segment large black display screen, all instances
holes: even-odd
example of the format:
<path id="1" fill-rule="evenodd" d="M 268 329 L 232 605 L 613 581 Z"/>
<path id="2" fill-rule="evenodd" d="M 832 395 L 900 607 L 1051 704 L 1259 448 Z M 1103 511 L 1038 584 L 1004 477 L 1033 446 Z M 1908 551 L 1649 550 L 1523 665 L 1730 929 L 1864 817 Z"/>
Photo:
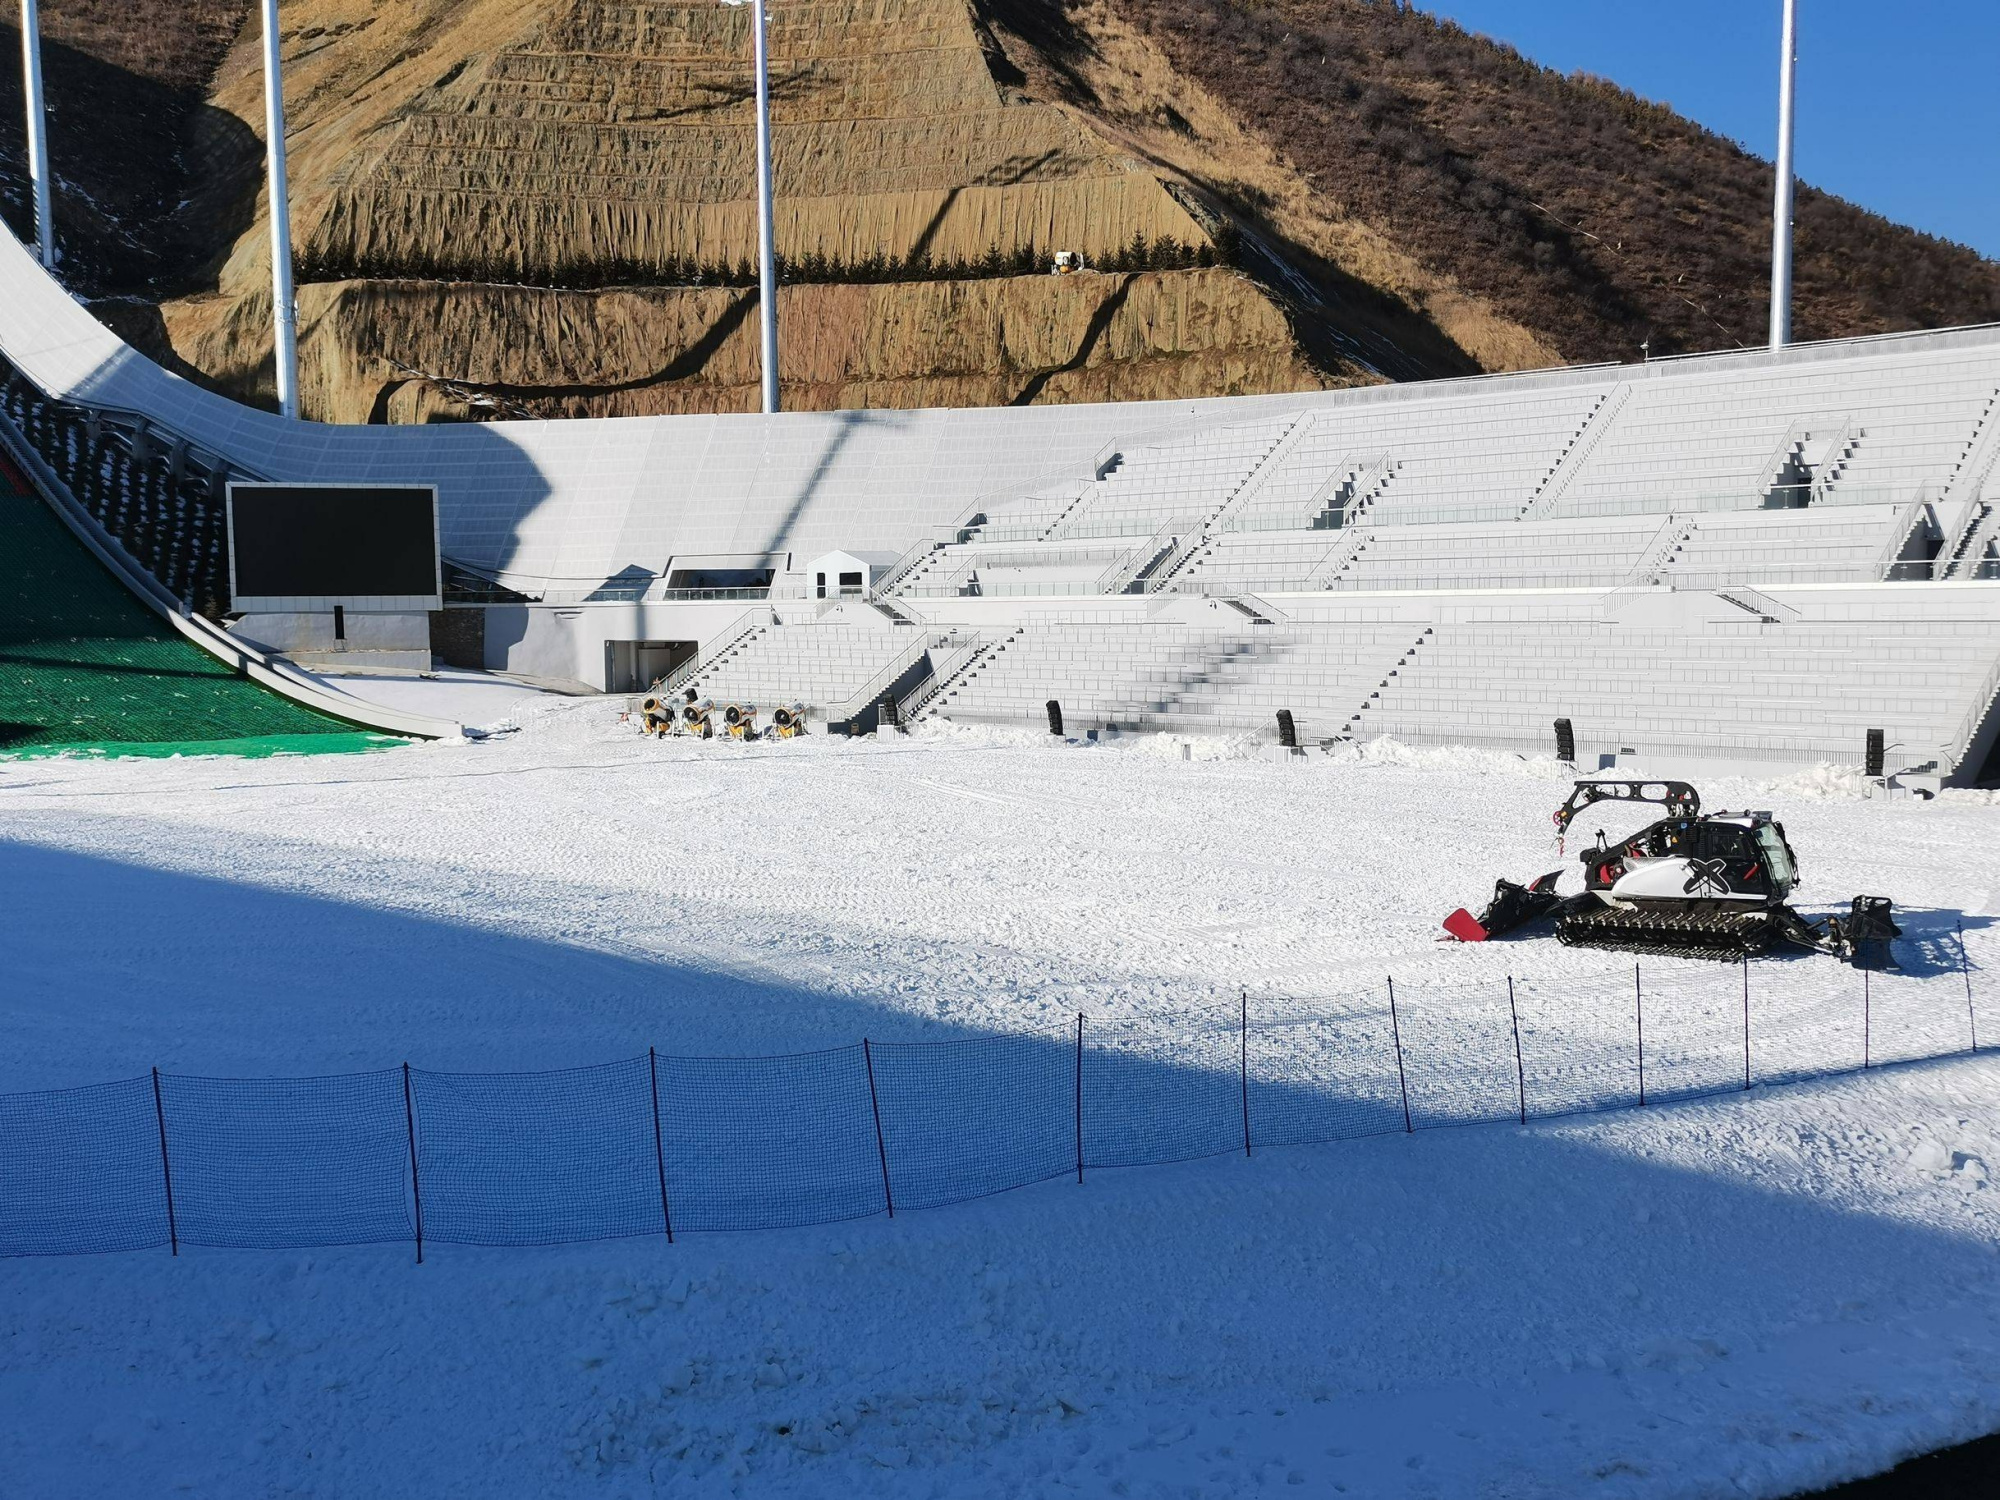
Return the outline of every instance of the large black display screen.
<path id="1" fill-rule="evenodd" d="M 433 489 L 408 486 L 323 486 L 284 484 L 235 484 L 230 487 L 231 540 L 235 595 L 240 598 L 304 597 L 435 596 L 439 590 Z"/>

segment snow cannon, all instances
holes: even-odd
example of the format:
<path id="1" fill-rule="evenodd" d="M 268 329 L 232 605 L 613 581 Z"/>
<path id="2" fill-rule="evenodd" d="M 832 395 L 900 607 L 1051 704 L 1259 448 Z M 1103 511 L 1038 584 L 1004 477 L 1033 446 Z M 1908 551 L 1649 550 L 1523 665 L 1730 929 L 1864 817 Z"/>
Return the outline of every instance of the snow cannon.
<path id="1" fill-rule="evenodd" d="M 707 698 L 687 701 L 681 708 L 678 733 L 705 739 L 713 737 L 714 731 L 713 723 L 714 703 Z"/>
<path id="2" fill-rule="evenodd" d="M 757 709 L 753 704 L 730 704 L 725 708 L 723 717 L 728 737 L 738 740 L 754 740 L 759 737 L 756 725 Z"/>
<path id="3" fill-rule="evenodd" d="M 678 718 L 676 707 L 668 697 L 655 691 L 647 694 L 641 699 L 640 706 L 642 732 L 650 736 L 663 736 L 673 731 Z"/>
<path id="4" fill-rule="evenodd" d="M 780 706 L 773 711 L 770 735 L 783 740 L 806 734 L 806 710 L 803 704 L 793 703 Z"/>
<path id="5" fill-rule="evenodd" d="M 1798 883 L 1798 865 L 1782 826 L 1768 810 L 1703 814 L 1697 790 L 1684 782 L 1581 780 L 1554 818 L 1559 840 L 1581 810 L 1604 800 L 1664 805 L 1670 815 L 1614 845 L 1600 831 L 1596 845 L 1581 852 L 1583 891 L 1565 898 L 1558 892 L 1559 870 L 1523 886 L 1501 879 L 1486 910 L 1476 919 L 1462 908 L 1444 919 L 1445 934 L 1462 941 L 1481 941 L 1554 917 L 1556 938 L 1564 945 L 1663 955 L 1730 960 L 1765 953 L 1781 942 L 1864 963 L 1885 961 L 1890 941 L 1899 934 L 1888 897 L 1857 897 L 1846 916 L 1811 922 L 1786 903 Z"/>

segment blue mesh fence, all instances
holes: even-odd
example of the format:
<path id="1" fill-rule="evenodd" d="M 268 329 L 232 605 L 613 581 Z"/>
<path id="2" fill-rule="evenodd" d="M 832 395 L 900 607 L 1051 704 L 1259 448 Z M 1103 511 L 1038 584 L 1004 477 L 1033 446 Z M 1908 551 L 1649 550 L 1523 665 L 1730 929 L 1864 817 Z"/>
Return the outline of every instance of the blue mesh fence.
<path id="1" fill-rule="evenodd" d="M 1243 1108 L 1240 1075 L 1240 1041 L 1238 1027 L 1207 1016 L 1195 1025 L 1171 1030 L 1148 1022 L 1102 1022 L 1085 1025 L 1082 1064 L 1082 1134 L 1086 1167 L 1113 1167 L 1176 1162 L 1243 1148 Z"/>
<path id="2" fill-rule="evenodd" d="M 1760 982 L 1760 969 L 1751 969 L 1752 1081 L 1763 1084 L 1826 1076 L 1863 1067 L 1867 1044 L 1865 998 L 1869 984 L 1879 984 L 1882 977 L 1839 966 L 1812 966 L 1807 973 L 1788 975 L 1788 983 L 1781 988 Z M 1963 1034 L 1964 1020 L 1960 1005 L 1959 1030 Z"/>
<path id="3" fill-rule="evenodd" d="M 887 1208 L 863 1049 L 859 1045 L 817 1053 L 767 1058 L 715 1059 L 659 1058 L 659 1085 L 669 1202 L 677 1232 L 767 1228 L 846 1220 L 883 1212 Z"/>
<path id="4" fill-rule="evenodd" d="M 1474 984 L 1397 985 L 1395 999 L 1412 1121 L 1415 1128 L 1517 1118 L 1518 1082 L 1505 979 Z"/>
<path id="5" fill-rule="evenodd" d="M 1634 970 L 1571 977 L 1556 983 L 1515 979 L 1514 1002 L 1519 1018 L 1525 1111 L 1531 1118 L 1635 1105 L 1639 1098 L 1640 1011 Z"/>
<path id="6" fill-rule="evenodd" d="M 1656 973 L 1651 969 L 1643 970 L 1646 1096 L 1649 1102 L 1662 1102 L 1743 1088 L 1745 1073 L 1743 970 L 1741 964 L 1707 963 Z"/>
<path id="7" fill-rule="evenodd" d="M 176 1224 L 180 1242 L 206 1246 L 268 1249 L 412 1239 L 413 1235 L 405 1110 L 400 1069 L 374 1073 L 313 1079 L 243 1080 L 161 1075 L 161 1094 L 171 1164 Z"/>
<path id="8" fill-rule="evenodd" d="M 1870 1060 L 1876 1064 L 1945 1056 L 1970 1049 L 1970 1022 L 1964 992 L 1934 978 L 1920 978 L 1902 974 L 1882 972 L 1867 974 L 1864 993 L 1862 975 L 1853 975 L 1848 1004 L 1850 1011 L 1859 1010 L 1865 997 L 1868 1016 Z"/>
<path id="9" fill-rule="evenodd" d="M 1000 1037 L 922 1044 L 874 1045 L 872 1050 L 888 1170 L 896 1208 L 923 1208 L 964 1201 L 1076 1171 L 1076 1044 L 1073 1032 L 1040 1036 Z"/>
<path id="10" fill-rule="evenodd" d="M 1085 1020 L 1082 1030 L 924 1043 L 866 1044 L 807 1054 L 750 1058 L 652 1057 L 544 1073 L 479 1075 L 399 1069 L 329 1078 L 246 1080 L 156 1075 L 85 1088 L 0 1096 L 0 1257 L 192 1246 L 271 1248 L 409 1240 L 421 1225 L 424 1240 L 501 1246 L 824 1223 L 960 1202 L 1078 1171 L 1151 1163 L 1286 1145 L 1392 1132 L 1415 1128 L 1636 1105 L 1657 1102 L 1743 1089 L 1746 1058 L 1753 1083 L 1782 1082 L 1970 1050 L 1980 1013 L 1976 971 L 1950 928 L 1912 954 L 1910 972 L 1885 973 L 1802 960 L 1751 966 L 1660 961 L 1550 981 L 1397 984 L 1393 1020 L 1387 986 L 1318 1000 L 1259 997 L 1171 1020 Z"/>
<path id="11" fill-rule="evenodd" d="M 649 1059 L 643 1057 L 617 1063 L 535 1074 L 468 1075 L 411 1070 L 419 1178 L 425 1239 L 481 1245 L 543 1244 L 664 1232 L 659 1163 L 654 1134 Z"/>
<path id="12" fill-rule="evenodd" d="M 38 1093 L 0 1095 L 0 1256 L 55 1255 L 149 1248 L 170 1243 L 165 1184 L 152 1079 L 140 1078 L 109 1084 Z"/>
<path id="13" fill-rule="evenodd" d="M 1247 1040 L 1250 1132 L 1254 1146 L 1314 1143 L 1403 1130 L 1404 1124 L 1388 1006 L 1308 1007 L 1251 1001 Z"/>

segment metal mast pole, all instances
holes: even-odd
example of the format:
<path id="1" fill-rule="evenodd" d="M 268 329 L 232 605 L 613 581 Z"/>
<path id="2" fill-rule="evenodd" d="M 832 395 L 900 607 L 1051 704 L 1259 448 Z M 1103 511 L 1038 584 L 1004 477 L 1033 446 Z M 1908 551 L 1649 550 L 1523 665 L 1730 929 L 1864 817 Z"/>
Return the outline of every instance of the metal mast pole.
<path id="1" fill-rule="evenodd" d="M 51 194 L 39 36 L 38 0 L 22 0 L 22 35 L 28 154 L 39 258 L 45 269 L 54 270 L 55 258 L 51 204 Z"/>
<path id="2" fill-rule="evenodd" d="M 292 420 L 299 417 L 296 313 L 292 263 L 278 23 L 278 0 L 262 0 L 263 47 L 265 82 L 268 188 L 271 229 L 275 363 L 277 392 L 281 413 Z"/>
<path id="3" fill-rule="evenodd" d="M 1779 136 L 1776 173 L 1770 325 L 1770 346 L 1775 350 L 1790 344 L 1793 259 L 1793 227 L 1795 180 L 1794 151 L 1794 104 L 1796 61 L 1796 0 L 1784 0 L 1780 92 Z"/>
<path id="4" fill-rule="evenodd" d="M 769 81 L 765 0 L 752 0 L 755 74 L 759 269 L 760 357 L 763 413 L 770 414 L 779 411 L 778 358 L 776 316 L 776 271 L 774 241 Z"/>

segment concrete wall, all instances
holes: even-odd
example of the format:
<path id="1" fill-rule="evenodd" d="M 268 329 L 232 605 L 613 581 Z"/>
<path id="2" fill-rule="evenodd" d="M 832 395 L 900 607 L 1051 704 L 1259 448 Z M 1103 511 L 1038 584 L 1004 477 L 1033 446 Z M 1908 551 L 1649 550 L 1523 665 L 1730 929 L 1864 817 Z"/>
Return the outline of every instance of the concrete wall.
<path id="1" fill-rule="evenodd" d="M 603 603 L 568 606 L 532 605 L 493 605 L 485 607 L 485 666 L 491 670 L 578 683 L 599 691 L 611 690 L 609 642 L 672 641 L 712 642 L 758 605 L 743 601 L 720 602 Z"/>

